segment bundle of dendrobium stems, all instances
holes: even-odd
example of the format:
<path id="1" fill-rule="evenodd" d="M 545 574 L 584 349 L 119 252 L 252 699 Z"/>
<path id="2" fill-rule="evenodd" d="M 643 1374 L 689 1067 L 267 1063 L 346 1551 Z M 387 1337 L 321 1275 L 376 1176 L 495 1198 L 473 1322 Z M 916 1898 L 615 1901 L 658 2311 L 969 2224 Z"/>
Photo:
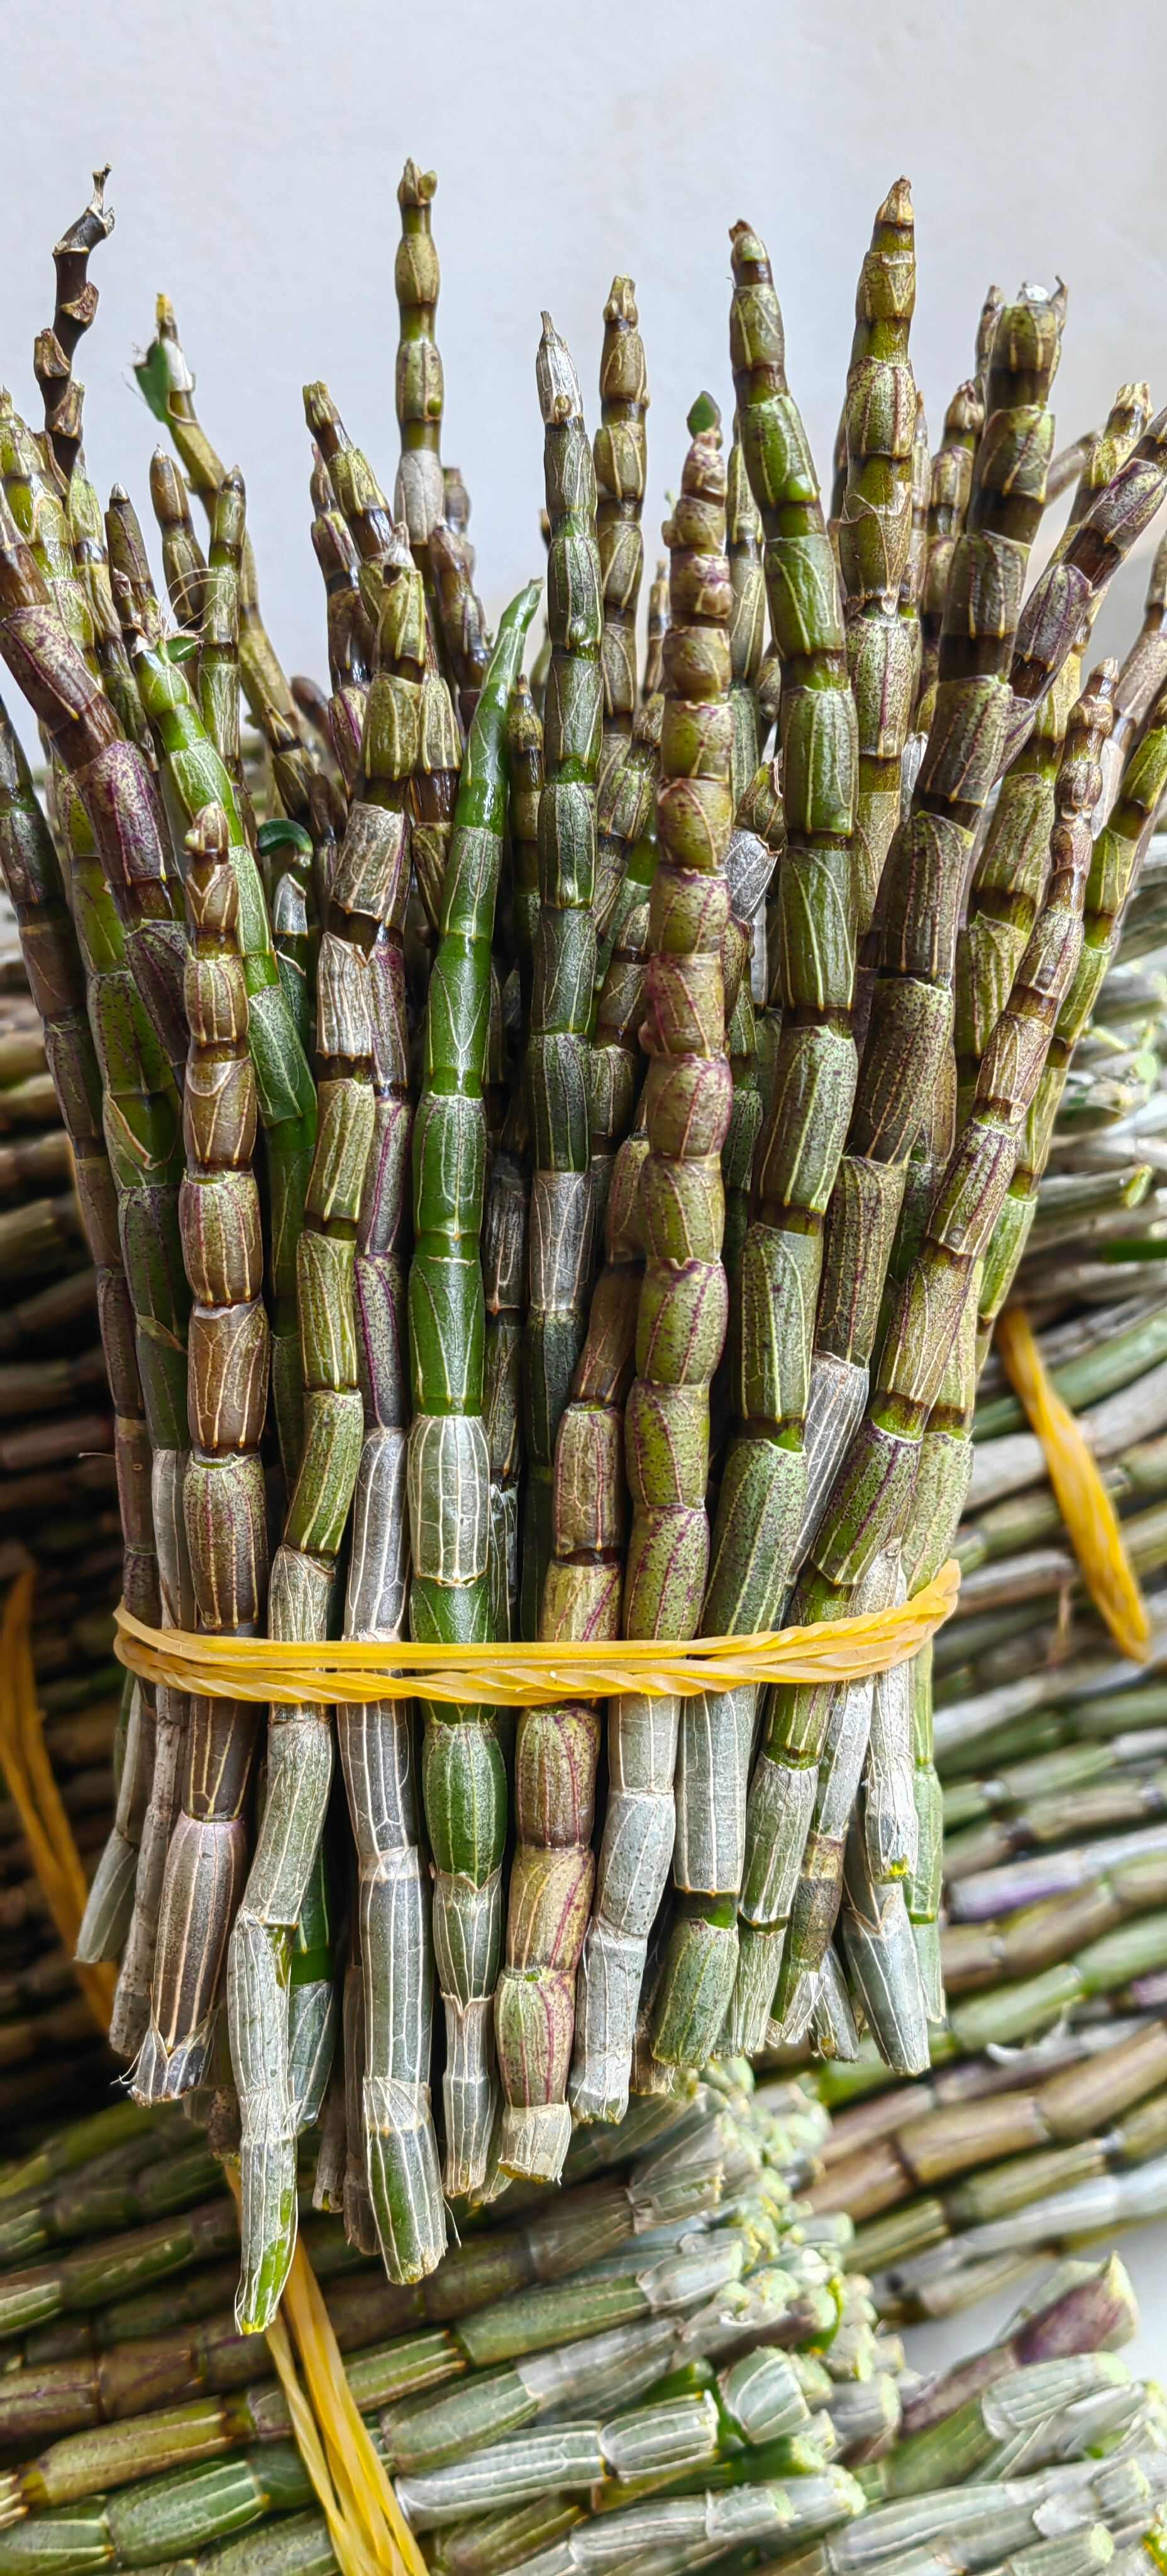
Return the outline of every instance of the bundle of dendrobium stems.
<path id="1" fill-rule="evenodd" d="M 1130 2282 L 1116 2257 L 1066 2257 L 1036 2285 L 1002 2333 L 950 2371 L 923 2379 L 854 2266 L 851 2221 L 815 2211 L 832 2125 L 813 2093 L 796 2081 L 753 2086 L 745 2065 L 722 2062 L 688 2101 L 637 2101 L 621 2123 L 576 2134 L 560 2192 L 514 2184 L 506 2204 L 481 2213 L 424 2284 L 394 2285 L 306 2206 L 305 2224 L 350 2388 L 436 2576 L 573 2576 L 591 2571 L 784 2568 L 829 2576 L 881 2566 L 933 2576 L 987 2568 L 1147 2571 L 1161 2560 L 1167 2455 L 1162 2399 L 1117 2357 L 1137 2324 Z M 165 2565 L 212 2576 L 333 2576 L 337 2563 L 261 2341 L 237 2331 L 231 2311 L 234 2205 L 178 2115 L 119 2106 L 51 2137 L 0 2185 L 0 2576 Z"/>
<path id="2" fill-rule="evenodd" d="M 75 352 L 96 311 L 88 260 L 111 227 L 101 188 L 56 249 L 57 307 L 33 354 L 44 426 L 0 407 L 0 653 L 42 733 L 44 801 L 10 727 L 0 753 L 0 848 L 75 1166 L 113 1402 L 126 1612 L 146 1631 L 209 1632 L 220 1690 L 184 1693 L 171 1673 L 127 1689 L 115 1825 L 96 1872 L 81 1955 L 121 1961 L 113 2036 L 146 2103 L 194 2095 L 243 2174 L 242 2323 L 271 2319 L 295 2238 L 297 2137 L 344 2085 L 375 2234 L 395 2281 L 425 2277 L 446 2245 L 445 2202 L 560 2173 L 572 2133 L 778 2029 L 844 2055 L 865 2023 L 896 2072 L 922 2071 L 943 2006 L 937 1926 L 941 1791 L 932 1757 L 930 1659 L 876 1677 L 610 1700 L 575 1699 L 521 1710 L 400 1696 L 393 1647 L 630 1641 L 639 1653 L 894 1610 L 948 1559 L 967 1489 L 977 1369 L 1042 1205 L 1085 1229 L 1138 1221 L 1154 1167 L 1129 1149 L 1084 1166 L 1073 1140 L 1133 1117 L 1156 1089 L 1153 877 L 1126 986 L 1109 987 L 1167 771 L 1163 572 L 1127 660 L 1085 674 L 1092 618 L 1167 489 L 1167 417 L 1124 385 L 1104 425 L 1055 460 L 1051 396 L 1065 294 L 991 292 L 934 459 L 912 373 L 913 215 L 906 182 L 890 189 L 866 252 L 829 509 L 785 375 L 781 314 L 762 240 L 734 225 L 725 423 L 708 393 L 662 435 L 676 494 L 639 654 L 647 372 L 631 281 L 612 284 L 593 444 L 571 355 L 545 315 L 532 384 L 545 432 L 546 637 L 524 679 L 535 584 L 485 633 L 460 477 L 442 464 L 433 178 L 407 163 L 401 184 L 395 505 L 322 384 L 307 387 L 305 457 L 330 686 L 285 677 L 260 615 L 241 476 L 220 463 L 166 302 L 138 381 L 168 434 L 150 475 L 161 584 L 129 494 L 101 506 L 85 472 Z M 231 1697 L 231 1642 L 267 1636 L 276 1648 L 348 1639 L 384 1658 L 387 1697 L 340 1705 Z M 1068 521 L 1032 584 L 1028 560 L 1051 497 L 1072 487 Z"/>

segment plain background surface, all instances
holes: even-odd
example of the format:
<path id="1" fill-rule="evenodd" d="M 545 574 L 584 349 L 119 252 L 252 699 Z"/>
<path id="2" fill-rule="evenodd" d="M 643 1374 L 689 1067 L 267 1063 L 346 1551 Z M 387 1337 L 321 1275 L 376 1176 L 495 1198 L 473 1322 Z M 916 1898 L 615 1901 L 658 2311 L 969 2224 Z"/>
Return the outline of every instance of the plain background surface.
<path id="1" fill-rule="evenodd" d="M 684 411 L 706 384 L 728 409 L 728 225 L 746 215 L 768 242 L 785 317 L 788 371 L 826 478 L 844 383 L 856 278 L 877 202 L 901 170 L 913 180 L 920 280 L 912 352 L 935 446 L 949 395 L 969 369 L 985 286 L 1064 276 L 1071 298 L 1055 399 L 1061 440 L 1100 420 L 1120 380 L 1147 375 L 1154 402 L 1167 400 L 1167 231 L 1163 146 L 1167 32 L 1165 0 L 888 0 L 888 6 L 714 7 L 709 0 L 575 0 L 575 5 L 371 7 L 366 0 L 202 0 L 197 10 L 113 0 L 16 9 L 9 0 L 4 23 L 4 261 L 0 277 L 0 363 L 19 407 L 35 406 L 31 338 L 52 313 L 51 245 L 85 203 L 92 165 L 110 160 L 117 232 L 91 263 L 101 311 L 83 350 L 88 464 L 101 494 L 121 478 L 147 514 L 147 463 L 158 434 L 129 374 L 132 355 L 150 340 L 156 290 L 171 294 L 207 432 L 246 476 L 265 616 L 287 667 L 325 676 L 320 588 L 310 548 L 302 383 L 321 375 L 391 490 L 397 446 L 393 414 L 395 189 L 407 153 L 440 173 L 433 220 L 444 272 L 438 331 L 446 373 L 445 455 L 467 474 L 483 596 L 491 616 L 542 562 L 540 433 L 533 364 L 543 306 L 573 347 L 592 421 L 603 305 L 613 271 L 635 277 L 650 376 L 648 548 L 685 449 Z M 1130 2240 L 1145 2311 L 1138 2357 L 1147 2369 L 1167 2366 L 1167 2233 Z M 1137 621 L 1146 575 L 1145 547 L 1099 623 L 1100 644 L 1121 650 Z M 971 2339 L 973 2320 L 929 2337 L 929 2358 Z"/>

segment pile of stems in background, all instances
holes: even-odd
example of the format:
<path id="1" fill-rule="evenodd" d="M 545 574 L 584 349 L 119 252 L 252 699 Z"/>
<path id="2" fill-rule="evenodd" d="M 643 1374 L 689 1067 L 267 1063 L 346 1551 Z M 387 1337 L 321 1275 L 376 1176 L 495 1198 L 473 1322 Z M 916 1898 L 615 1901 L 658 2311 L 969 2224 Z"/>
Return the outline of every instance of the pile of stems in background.
<path id="1" fill-rule="evenodd" d="M 437 2576 L 502 2576 L 510 2567 L 569 2572 L 642 2559 L 662 2572 L 709 2565 L 745 2569 L 810 2548 L 846 2566 L 861 2530 L 874 2564 L 926 2529 L 968 2552 L 943 2563 L 986 2568 L 1056 2517 L 1090 2567 L 1110 2563 L 1110 2535 L 1149 2544 L 1167 2486 L 1162 2400 L 1118 2356 L 1138 2324 L 1131 2284 L 1116 2257 L 1061 2260 L 998 2333 L 949 2371 L 923 2378 L 856 2267 L 851 2221 L 824 2212 L 839 2143 L 823 2105 L 798 2081 L 754 2086 L 747 2067 L 725 2061 L 687 2102 L 637 2102 L 620 2125 L 579 2133 L 568 2154 L 563 2193 L 534 2188 L 477 2222 L 423 2284 L 393 2286 L 328 2223 L 306 2221 L 350 2388 Z M 67 2576 L 92 2564 L 191 2567 L 333 2576 L 336 2563 L 260 2342 L 236 2330 L 229 2310 L 232 2209 L 205 2141 L 184 2138 L 181 2114 L 123 2104 L 46 2136 L 37 2152 L 0 2173 L 0 2568 L 8 2576 L 47 2561 Z"/>

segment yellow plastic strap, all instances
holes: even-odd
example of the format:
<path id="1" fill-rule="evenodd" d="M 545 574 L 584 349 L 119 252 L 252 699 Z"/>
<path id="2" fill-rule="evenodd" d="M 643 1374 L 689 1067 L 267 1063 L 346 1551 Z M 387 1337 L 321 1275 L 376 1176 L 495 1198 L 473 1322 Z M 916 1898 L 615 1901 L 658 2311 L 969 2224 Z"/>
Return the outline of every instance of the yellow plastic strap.
<path id="1" fill-rule="evenodd" d="M 7 1595 L 0 1634 L 0 1763 L 53 1921 L 68 1956 L 73 1957 L 88 1893 L 85 1875 L 45 1747 L 36 1691 L 31 1639 L 31 1610 L 34 1576 L 31 1569 L 16 1578 Z M 103 2033 L 108 2031 L 116 1979 L 111 1964 L 75 1965 L 75 1974 Z"/>
<path id="2" fill-rule="evenodd" d="M 297 2246 L 284 2291 L 281 2310 L 265 2335 L 285 2397 L 297 2445 L 327 2523 L 331 2544 L 342 2576 L 377 2576 L 377 2571 L 390 2570 L 390 2576 L 429 2576 L 420 2548 L 403 2517 L 390 2480 L 352 2396 L 323 2296 L 302 2246 Z M 238 2207 L 241 2189 L 233 2163 L 224 2167 Z M 306 2393 L 297 2368 L 297 2352 L 307 2385 Z"/>
<path id="3" fill-rule="evenodd" d="M 115 1651 L 124 1664 L 145 1679 L 198 1695 L 291 1705 L 370 1703 L 412 1696 L 455 1705 L 549 1706 L 564 1698 L 594 1699 L 627 1695 L 690 1697 L 775 1682 L 830 1684 L 888 1671 L 912 1658 L 953 1612 L 959 1585 L 959 1569 L 954 1558 L 907 1602 L 884 1610 L 746 1637 L 698 1639 L 678 1646 L 654 1641 L 482 1645 L 476 1648 L 338 1643 L 285 1644 L 148 1627 L 119 1605 Z"/>
<path id="4" fill-rule="evenodd" d="M 297 2245 L 284 2295 L 283 2308 L 266 2337 L 301 2457 L 326 2521 L 333 2551 L 343 2576 L 428 2576 L 426 2565 L 353 2397 L 322 2294 L 302 2245 Z M 84 1871 L 46 1752 L 41 1715 L 36 1699 L 31 1644 L 33 1571 L 19 1576 L 7 1595 L 0 1635 L 0 1759 L 57 1929 L 70 1956 L 74 1950 L 87 1894 Z M 74 1961 L 75 1972 L 103 2032 L 108 2032 L 116 1981 L 113 1965 L 84 1966 Z M 240 2185 L 232 2163 L 224 2169 L 237 2203 Z M 292 2338 L 308 2385 L 301 2384 Z"/>
<path id="5" fill-rule="evenodd" d="M 1078 1422 L 1053 1387 L 1024 1310 L 1014 1306 L 1002 1312 L 995 1331 L 1004 1369 L 1044 1453 L 1050 1482 L 1087 1589 L 1124 1657 L 1145 1662 L 1149 1651 L 1151 1625 L 1140 1587 L 1127 1553 L 1121 1527 L 1093 1455 Z"/>

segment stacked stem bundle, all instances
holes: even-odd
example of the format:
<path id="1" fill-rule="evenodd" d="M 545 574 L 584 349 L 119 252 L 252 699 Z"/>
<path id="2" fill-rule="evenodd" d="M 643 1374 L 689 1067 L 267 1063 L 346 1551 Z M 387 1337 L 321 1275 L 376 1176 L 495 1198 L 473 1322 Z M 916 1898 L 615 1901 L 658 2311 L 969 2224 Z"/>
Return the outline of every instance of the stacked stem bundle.
<path id="1" fill-rule="evenodd" d="M 1059 1552 L 995 1575 L 1009 1532 L 977 1522 L 980 1580 L 954 1645 L 883 1677 L 612 1701 L 579 1699 L 523 1708 L 515 1732 L 488 1698 L 412 1705 L 392 1673 L 397 1641 L 468 1652 L 513 1639 L 671 1646 L 898 1606 L 949 1554 L 970 1472 L 977 1371 L 1002 1301 L 1068 1246 L 1073 1284 L 1041 1318 L 1064 1333 L 1067 1297 L 1100 1320 L 1097 1271 L 1158 1252 L 1162 869 L 1150 842 L 1167 775 L 1160 567 L 1132 653 L 1080 685 L 1080 656 L 1106 587 L 1167 490 L 1167 421 L 1130 385 L 1083 451 L 1065 534 L 1026 597 L 1029 556 L 1046 507 L 1064 293 L 992 297 L 933 471 L 909 353 L 916 235 L 906 180 L 883 199 L 862 265 L 831 523 L 786 370 L 782 316 L 764 243 L 744 222 L 732 230 L 733 436 L 699 396 L 639 657 L 649 371 L 631 279 L 616 277 L 605 310 L 597 419 L 547 315 L 535 359 L 548 541 L 546 651 L 524 677 L 531 585 L 486 633 L 461 477 L 443 464 L 434 175 L 408 161 L 399 188 L 396 501 L 319 382 L 305 388 L 311 545 L 322 580 L 321 683 L 284 674 L 260 614 L 243 479 L 215 451 L 167 300 L 138 379 L 170 442 L 150 474 L 165 610 L 131 499 L 116 486 L 105 520 L 86 474 L 73 357 L 97 307 L 86 264 L 112 225 L 101 188 L 58 249 L 55 321 L 37 346 L 44 435 L 0 401 L 0 649 L 46 749 L 43 809 L 12 735 L 0 738 L 0 843 L 77 1190 L 108 1380 L 125 1605 L 149 1627 L 324 1648 L 341 1633 L 384 1654 L 386 1695 L 367 1706 L 129 1690 L 114 1824 L 97 1867 L 81 1950 L 120 1962 L 113 2036 L 143 2102 L 187 2101 L 242 2166 L 242 2327 L 271 2322 L 296 2242 L 301 2137 L 323 2121 L 317 2192 L 402 2286 L 432 2275 L 446 2248 L 445 2194 L 483 2206 L 563 2171 L 574 2128 L 683 2088 L 719 2048 L 757 2049 L 769 2029 L 845 2058 L 867 2027 L 892 2070 L 922 2071 L 942 2008 L 933 1683 L 1010 1643 L 1015 1608 L 1065 1586 Z M 1155 1497 L 1156 1462 L 1120 1431 L 1110 1452 L 1123 1498 Z M 1116 1811 L 1154 1817 L 1159 1785 L 1137 1761 L 1109 1791 Z M 1131 1519 L 1137 1562 L 1159 1563 L 1155 1509 Z"/>

